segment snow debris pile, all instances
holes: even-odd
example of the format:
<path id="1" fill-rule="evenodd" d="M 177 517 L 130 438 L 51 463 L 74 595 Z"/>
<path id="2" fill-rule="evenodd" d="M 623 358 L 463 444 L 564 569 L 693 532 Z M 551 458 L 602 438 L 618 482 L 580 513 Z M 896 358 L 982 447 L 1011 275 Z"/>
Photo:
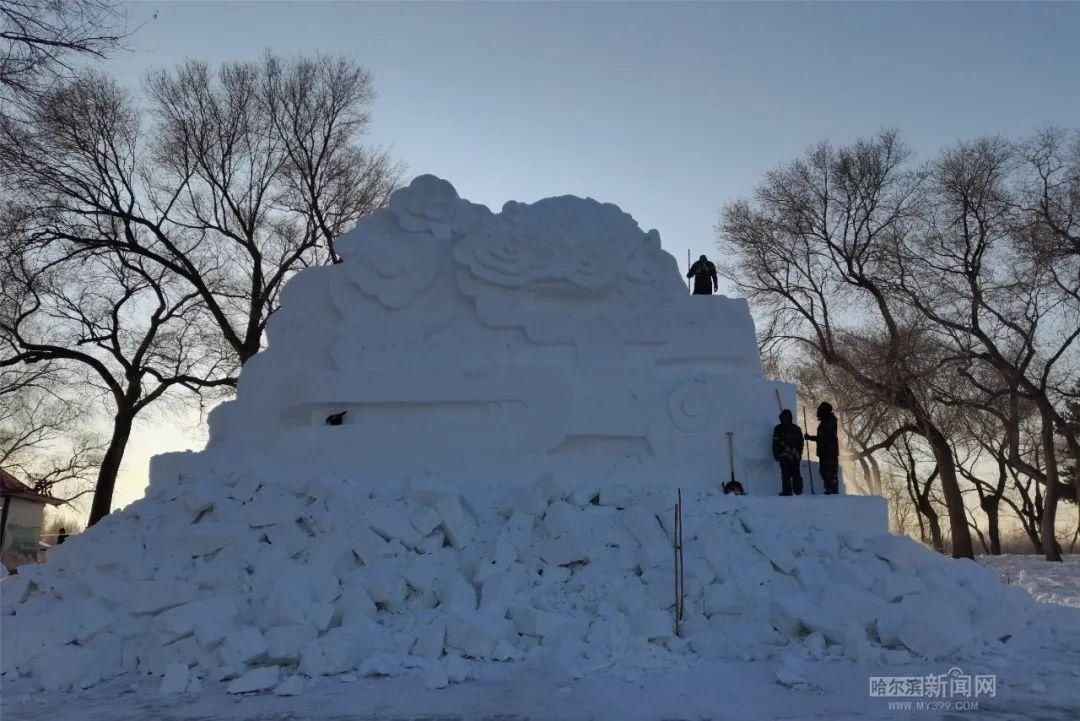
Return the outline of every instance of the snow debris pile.
<path id="1" fill-rule="evenodd" d="M 463 200 L 447 181 L 421 175 L 335 245 L 346 262 L 296 274 L 268 324 L 268 348 L 245 364 L 235 400 L 214 409 L 205 451 L 156 456 L 146 497 L 50 551 L 48 562 L 0 580 L 0 671 L 34 678 L 47 690 L 87 685 L 124 672 L 158 675 L 162 692 L 191 692 L 220 681 L 232 692 L 302 693 L 306 678 L 354 672 L 373 676 L 417 671 L 432 688 L 467 680 L 477 664 L 547 658 L 576 675 L 604 667 L 652 668 L 700 657 L 760 658 L 796 646 L 815 656 L 897 660 L 977 652 L 1010 637 L 1027 624 L 1033 601 L 977 564 L 946 561 L 906 539 L 888 536 L 881 499 L 774 498 L 778 475 L 769 450 L 778 401 L 794 408 L 794 386 L 766 380 L 745 300 L 688 295 L 675 260 L 660 248 L 660 239 L 613 205 L 572 197 L 506 204 L 499 214 Z M 684 489 L 685 620 L 675 634 L 672 523 L 676 485 Z M 718 470 L 733 467 L 749 497 L 718 495 Z M 798 670 L 785 667 L 784 682 L 801 683 Z"/>
<path id="2" fill-rule="evenodd" d="M 86 686 L 124 672 L 160 675 L 162 692 L 195 691 L 208 679 L 236 692 L 301 693 L 304 678 L 338 674 L 393 675 L 417 669 L 433 688 L 468 679 L 473 664 L 549 657 L 574 676 L 602 668 L 657 668 L 701 657 L 761 659 L 801 643 L 815 656 L 887 661 L 976 653 L 1001 643 L 1026 626 L 1034 604 L 1027 592 L 1001 583 L 993 571 L 972 563 L 946 560 L 905 538 L 871 532 L 883 523 L 884 505 L 876 498 L 737 499 L 703 492 L 684 495 L 685 617 L 679 637 L 675 635 L 671 491 L 559 489 L 546 482 L 533 489 L 456 492 L 415 484 L 398 492 L 371 493 L 344 481 L 318 480 L 294 491 L 238 477 L 178 485 L 172 498 L 142 499 L 53 551 L 50 562 L 2 580 L 4 674 L 31 675 L 46 689 Z"/>

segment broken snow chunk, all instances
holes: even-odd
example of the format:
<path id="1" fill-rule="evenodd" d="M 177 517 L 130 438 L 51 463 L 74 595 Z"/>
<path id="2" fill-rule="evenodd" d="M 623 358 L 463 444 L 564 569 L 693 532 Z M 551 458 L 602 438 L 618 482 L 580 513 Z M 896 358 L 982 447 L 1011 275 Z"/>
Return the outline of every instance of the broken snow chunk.
<path id="1" fill-rule="evenodd" d="M 310 625 L 294 624 L 295 625 L 273 627 L 268 630 L 265 635 L 268 657 L 271 663 L 294 663 L 299 660 L 301 650 L 309 643 L 319 637 L 316 628 Z"/>
<path id="2" fill-rule="evenodd" d="M 439 514 L 433 509 L 429 507 L 423 507 L 415 510 L 411 515 L 409 520 L 414 529 L 424 537 L 428 536 L 437 528 L 441 521 Z"/>
<path id="3" fill-rule="evenodd" d="M 346 539 L 351 549 L 365 565 L 375 564 L 380 559 L 392 557 L 394 553 L 393 546 L 377 534 L 366 524 L 358 524 L 353 528 L 349 530 Z"/>
<path id="4" fill-rule="evenodd" d="M 193 525 L 185 529 L 182 534 L 176 534 L 171 540 L 176 543 L 180 544 L 185 552 L 195 557 L 210 554 L 223 548 L 235 539 L 244 537 L 247 532 L 247 525 L 233 522 L 210 521 Z"/>
<path id="5" fill-rule="evenodd" d="M 189 683 L 189 669 L 186 663 L 177 662 L 169 665 L 167 670 L 159 687 L 159 693 L 164 694 L 174 694 L 183 693 L 187 690 Z"/>
<path id="6" fill-rule="evenodd" d="M 356 636 L 341 627 L 329 630 L 326 635 L 307 644 L 301 651 L 299 670 L 306 675 L 314 677 L 342 673 L 354 667 L 359 655 L 359 644 Z"/>
<path id="7" fill-rule="evenodd" d="M 536 554 L 547 563 L 556 566 L 565 566 L 574 563 L 588 560 L 588 553 L 583 543 L 572 534 L 562 536 L 558 538 L 546 538 L 536 544 Z"/>
<path id="8" fill-rule="evenodd" d="M 72 645 L 61 645 L 47 650 L 33 658 L 28 667 L 30 674 L 45 691 L 56 691 L 67 690 L 77 687 L 85 688 L 100 680 L 100 670 L 94 654 L 85 647 Z"/>
<path id="9" fill-rule="evenodd" d="M 358 669 L 360 676 L 365 677 L 387 677 L 399 675 L 404 670 L 400 659 L 390 654 L 384 653 L 376 653 L 367 657 L 362 660 Z"/>
<path id="10" fill-rule="evenodd" d="M 368 521 L 371 528 L 374 532 L 387 541 L 397 540 L 410 549 L 417 547 L 423 539 L 422 535 L 413 527 L 408 518 L 402 511 L 394 507 L 383 507 L 374 510 L 368 514 Z"/>
<path id="11" fill-rule="evenodd" d="M 674 636 L 674 622 L 672 613 L 659 610 L 650 610 L 631 616 L 629 620 L 631 629 L 634 634 L 650 640 L 665 640 Z"/>
<path id="12" fill-rule="evenodd" d="M 303 678 L 298 675 L 291 675 L 283 681 L 274 689 L 274 693 L 279 696 L 299 696 L 303 691 Z"/>
<path id="13" fill-rule="evenodd" d="M 504 618 L 500 618 L 477 612 L 452 615 L 447 627 L 446 636 L 446 646 L 458 650 L 468 657 L 486 660 L 492 656 L 499 641 L 512 635 L 515 627 Z"/>
<path id="14" fill-rule="evenodd" d="M 657 547 L 662 548 L 670 555 L 671 541 L 664 532 L 657 517 L 641 506 L 636 506 L 623 512 L 620 516 L 623 524 L 643 547 Z"/>
<path id="15" fill-rule="evenodd" d="M 170 640 L 180 639 L 201 629 L 200 644 L 209 645 L 221 640 L 222 636 L 218 636 L 217 632 L 224 629 L 233 630 L 230 621 L 236 616 L 238 609 L 235 597 L 229 596 L 218 596 L 190 602 L 169 609 L 156 616 L 154 622 L 155 627 Z"/>
<path id="16" fill-rule="evenodd" d="M 898 569 L 917 569 L 934 559 L 933 553 L 910 538 L 888 534 L 883 534 L 866 539 L 866 549 L 878 557 L 887 561 Z"/>
<path id="17" fill-rule="evenodd" d="M 443 667 L 450 683 L 463 683 L 467 680 L 472 677 L 470 663 L 460 656 L 455 654 L 450 654 L 442 662 Z"/>
<path id="18" fill-rule="evenodd" d="M 790 548 L 777 538 L 775 532 L 771 533 L 762 531 L 748 534 L 750 543 L 775 566 L 784 573 L 790 573 L 795 569 L 796 560 Z"/>
<path id="19" fill-rule="evenodd" d="M 440 608 L 449 613 L 465 613 L 475 611 L 477 607 L 477 596 L 475 587 L 458 572 L 447 577 L 439 586 L 436 592 Z"/>
<path id="20" fill-rule="evenodd" d="M 549 535 L 554 538 L 574 532 L 579 526 L 581 522 L 580 515 L 580 510 L 563 501 L 558 501 L 549 505 L 543 519 L 543 524 Z"/>
<path id="21" fill-rule="evenodd" d="M 5 577 L 0 583 L 0 612 L 4 615 L 12 615 L 15 611 L 15 607 L 23 603 L 29 597 L 30 585 L 29 578 L 23 574 Z"/>
<path id="22" fill-rule="evenodd" d="M 383 560 L 360 569 L 356 574 L 370 597 L 376 604 L 380 604 L 391 610 L 399 609 L 404 603 L 406 595 L 406 580 L 402 577 L 400 565 L 389 560 Z"/>
<path id="23" fill-rule="evenodd" d="M 435 592 L 445 578 L 454 571 L 454 565 L 452 560 L 443 554 L 427 554 L 414 558 L 405 572 L 405 581 L 414 589 L 421 592 Z"/>
<path id="24" fill-rule="evenodd" d="M 228 493 L 230 497 L 242 503 L 250 501 L 260 487 L 261 483 L 253 474 L 244 474 L 238 477 Z"/>
<path id="25" fill-rule="evenodd" d="M 249 627 L 226 636 L 218 652 L 222 660 L 226 665 L 239 667 L 257 661 L 267 653 L 267 644 L 261 632 L 257 628 Z"/>
<path id="26" fill-rule="evenodd" d="M 436 661 L 429 665 L 425 673 L 424 679 L 425 687 L 430 690 L 435 690 L 445 688 L 450 685 L 450 680 L 442 663 Z"/>
<path id="27" fill-rule="evenodd" d="M 181 605 L 192 600 L 196 592 L 192 586 L 178 581 L 135 581 L 130 584 L 129 591 L 130 595 L 125 605 L 130 613 L 137 615 L 143 614 L 152 615 L 173 607 Z"/>
<path id="28" fill-rule="evenodd" d="M 460 549 L 470 543 L 476 530 L 475 522 L 461 504 L 460 496 L 443 496 L 435 503 L 435 508 L 440 517 L 441 524 L 447 538 L 453 546 Z"/>
<path id="29" fill-rule="evenodd" d="M 205 479 L 184 484 L 182 496 L 184 506 L 190 513 L 192 518 L 213 507 L 216 500 L 222 497 L 222 489 L 217 481 Z"/>
<path id="30" fill-rule="evenodd" d="M 411 649 L 413 655 L 429 659 L 438 659 L 443 655 L 446 633 L 446 621 L 437 617 L 427 624 L 420 632 Z"/>
<path id="31" fill-rule="evenodd" d="M 280 669 L 276 666 L 253 668 L 230 682 L 225 690 L 231 694 L 249 693 L 267 690 L 277 685 L 280 677 Z"/>

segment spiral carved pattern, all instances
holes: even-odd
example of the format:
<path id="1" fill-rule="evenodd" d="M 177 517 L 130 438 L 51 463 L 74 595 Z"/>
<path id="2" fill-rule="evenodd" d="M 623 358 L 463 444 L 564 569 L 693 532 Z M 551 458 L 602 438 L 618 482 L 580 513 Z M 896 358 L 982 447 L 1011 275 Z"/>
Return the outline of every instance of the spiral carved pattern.
<path id="1" fill-rule="evenodd" d="M 679 386 L 669 397 L 669 412 L 673 425 L 680 430 L 687 433 L 696 433 L 704 430 L 708 427 L 712 414 L 712 405 L 706 393 L 706 383 L 698 381 L 692 381 Z"/>

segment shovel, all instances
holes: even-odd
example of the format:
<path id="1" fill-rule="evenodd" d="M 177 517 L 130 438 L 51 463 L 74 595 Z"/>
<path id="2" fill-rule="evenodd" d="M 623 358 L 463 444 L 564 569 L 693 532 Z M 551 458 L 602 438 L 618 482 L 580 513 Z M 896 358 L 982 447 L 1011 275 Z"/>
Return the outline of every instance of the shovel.
<path id="1" fill-rule="evenodd" d="M 733 437 L 734 433 L 730 431 L 726 433 L 728 441 L 729 451 L 730 482 L 735 483 L 734 461 L 733 448 Z"/>

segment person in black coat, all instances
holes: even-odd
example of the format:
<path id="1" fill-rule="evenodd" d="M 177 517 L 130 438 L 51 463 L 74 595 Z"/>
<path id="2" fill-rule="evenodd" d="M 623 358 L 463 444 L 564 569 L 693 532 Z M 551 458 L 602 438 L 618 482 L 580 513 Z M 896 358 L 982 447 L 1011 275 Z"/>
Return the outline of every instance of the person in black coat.
<path id="1" fill-rule="evenodd" d="M 803 482 L 800 469 L 804 440 L 801 428 L 792 422 L 792 414 L 790 410 L 785 409 L 780 412 L 780 423 L 774 427 L 772 443 L 772 452 L 781 469 L 782 489 L 781 496 L 801 495 L 803 490 Z"/>
<path id="2" fill-rule="evenodd" d="M 839 451 L 837 428 L 837 420 L 830 403 L 822 401 L 817 410 L 817 416 L 819 423 L 816 435 L 807 434 L 805 438 L 816 442 L 820 473 L 823 481 L 825 494 L 830 495 L 838 493 L 838 485 L 839 465 L 838 461 Z"/>
<path id="3" fill-rule="evenodd" d="M 714 264 L 709 261 L 705 255 L 701 255 L 699 259 L 690 267 L 687 277 L 694 279 L 693 286 L 693 294 L 698 295 L 710 295 L 718 289 L 718 281 L 717 272 Z"/>

